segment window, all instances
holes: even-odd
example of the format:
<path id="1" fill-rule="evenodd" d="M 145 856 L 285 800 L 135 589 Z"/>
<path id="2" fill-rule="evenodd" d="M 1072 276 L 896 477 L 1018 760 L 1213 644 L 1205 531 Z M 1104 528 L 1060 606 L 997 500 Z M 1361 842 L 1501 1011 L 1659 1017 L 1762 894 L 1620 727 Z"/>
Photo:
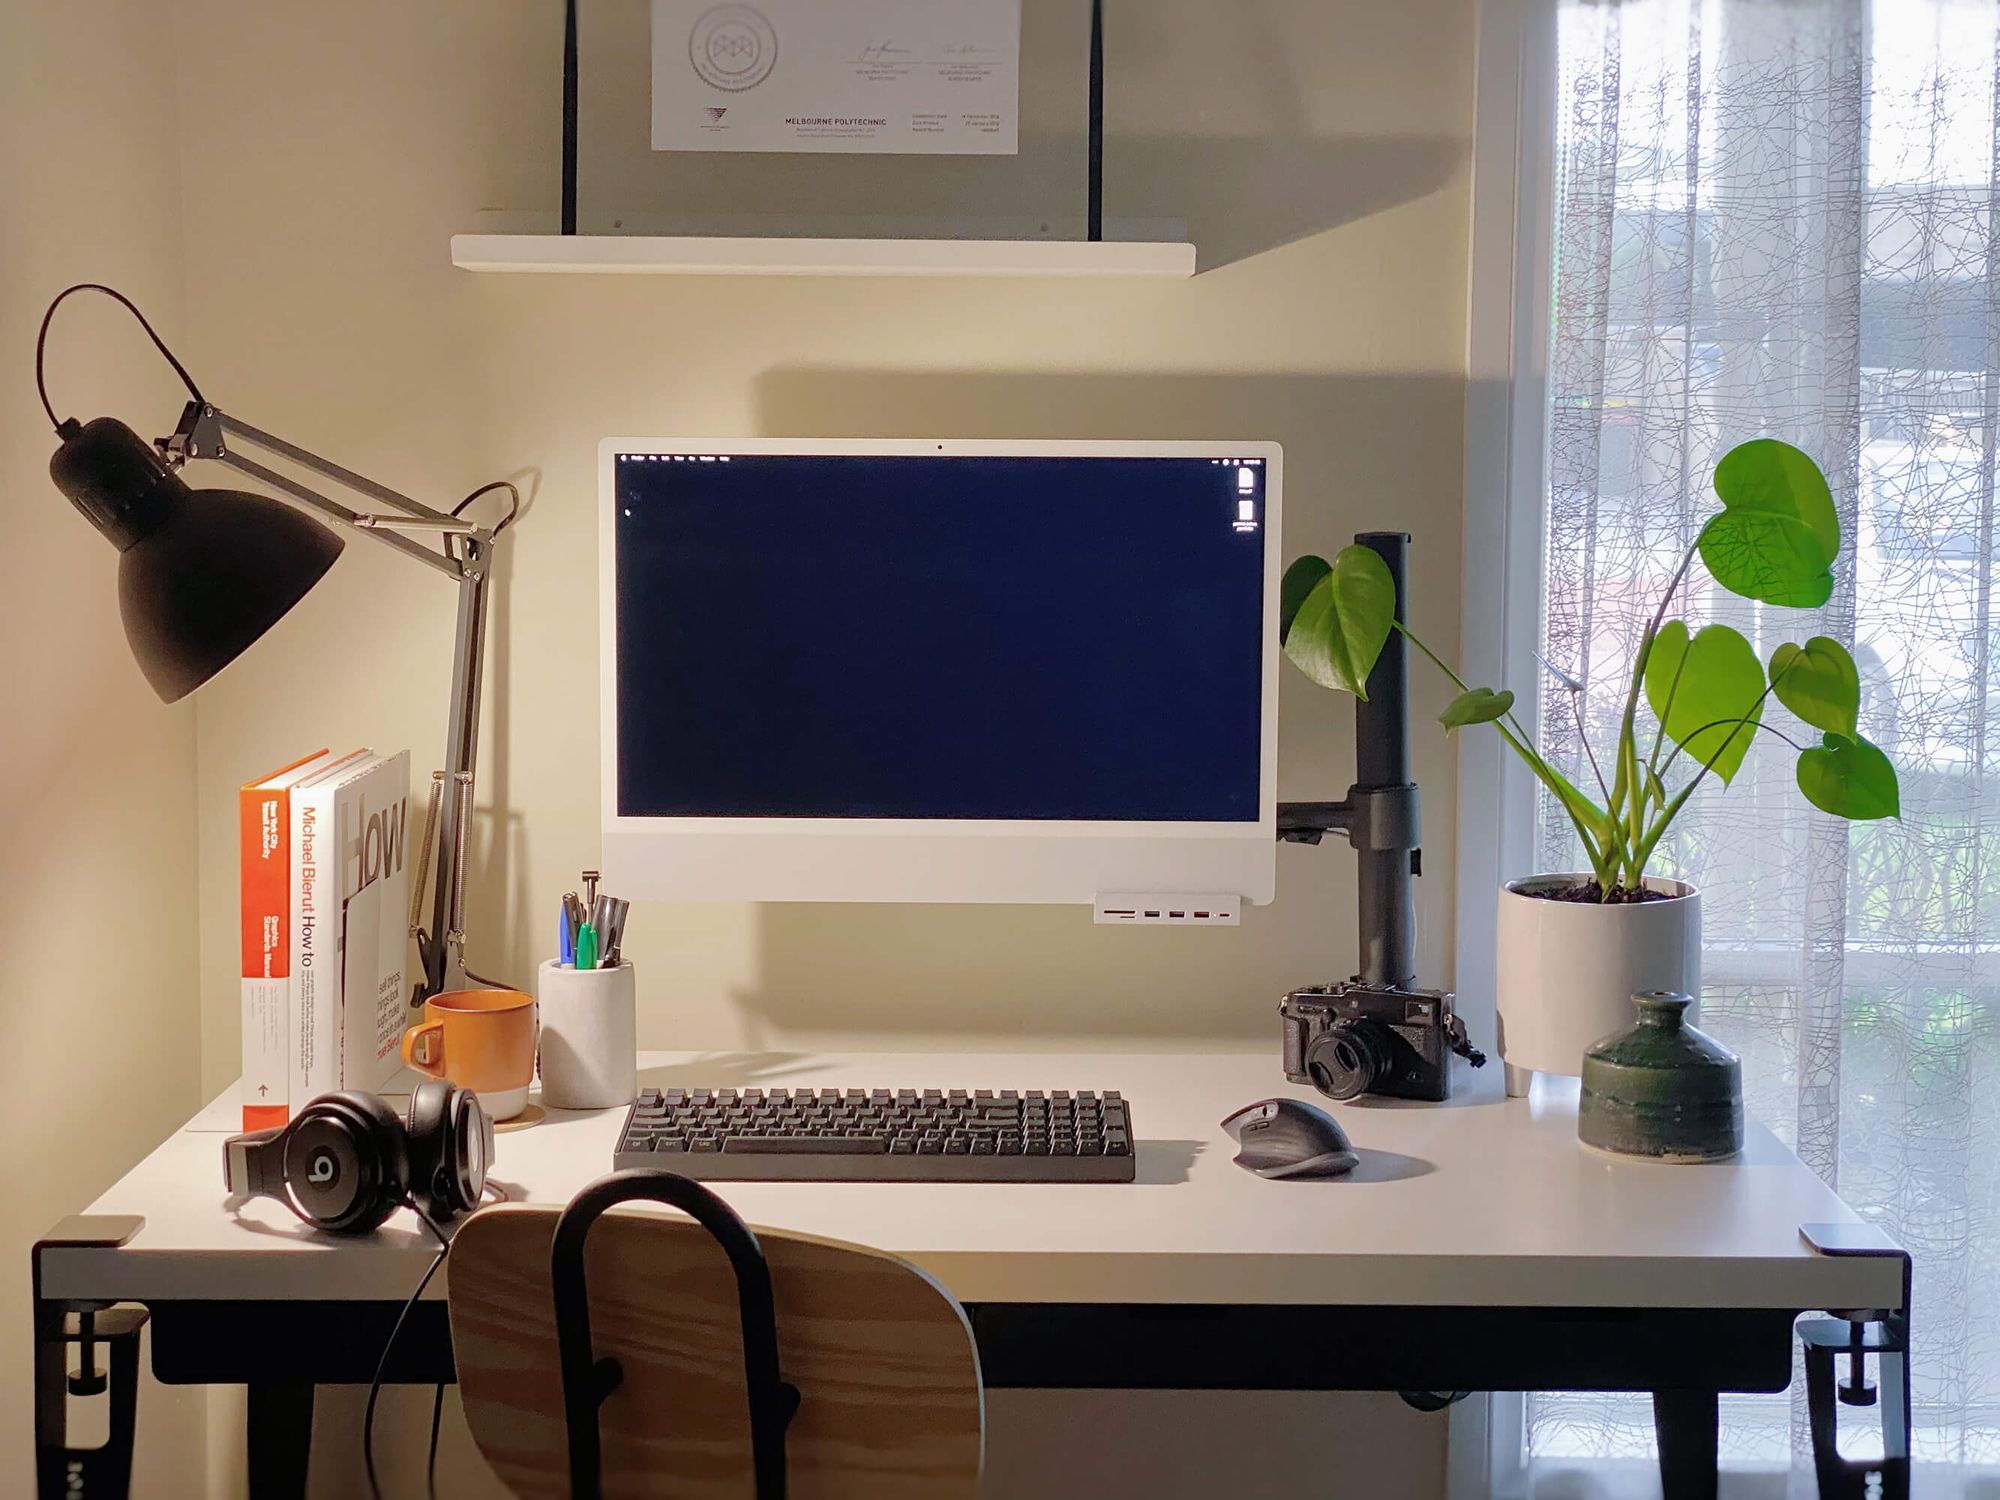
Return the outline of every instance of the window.
<path id="1" fill-rule="evenodd" d="M 1848 540 L 1833 602 L 1816 613 L 1768 609 L 1696 584 L 1683 611 L 1692 624 L 1726 620 L 1761 649 L 1819 632 L 1848 641 L 1864 675 L 1863 728 L 1902 768 L 1903 820 L 1850 826 L 1811 812 L 1792 786 L 1793 756 L 1776 742 L 1755 751 L 1732 788 L 1696 798 L 1659 866 L 1704 889 L 1705 1025 L 1744 1055 L 1749 1107 L 1857 1207 L 1917 1253 L 1914 1382 L 1918 1461 L 1959 1467 L 2000 1463 L 2000 696 L 1994 565 L 1996 470 L 2000 470 L 2000 142 L 1995 0 L 1558 0 L 1543 523 L 1542 652 L 1585 683 L 1585 731 L 1614 734 L 1625 667 L 1660 589 L 1713 502 L 1707 481 L 1721 453 L 1752 436 L 1780 436 L 1813 454 L 1830 476 Z M 1527 1404 L 1528 1452 L 1540 1462 L 1641 1458 L 1652 1449 L 1645 1401 L 1540 1395 Z M 1725 1399 L 1725 1460 L 1782 1471 L 1803 1442 L 1802 1389 L 1784 1397 Z M 1590 774 L 1566 697 L 1543 694 L 1541 735 L 1554 760 L 1581 782 Z M 1578 869 L 1567 821 L 1546 805 L 1534 828 L 1537 868 Z M 1796 738 L 1806 732 L 1773 703 L 1768 718 Z"/>

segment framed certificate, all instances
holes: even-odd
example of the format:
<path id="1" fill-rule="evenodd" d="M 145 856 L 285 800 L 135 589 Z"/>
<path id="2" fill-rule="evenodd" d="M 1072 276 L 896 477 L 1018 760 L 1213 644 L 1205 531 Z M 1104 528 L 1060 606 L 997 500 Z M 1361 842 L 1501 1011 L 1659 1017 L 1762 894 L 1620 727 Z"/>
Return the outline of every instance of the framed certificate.
<path id="1" fill-rule="evenodd" d="M 1018 151 L 1022 0 L 652 0 L 651 146 L 656 151 L 1012 156 Z"/>

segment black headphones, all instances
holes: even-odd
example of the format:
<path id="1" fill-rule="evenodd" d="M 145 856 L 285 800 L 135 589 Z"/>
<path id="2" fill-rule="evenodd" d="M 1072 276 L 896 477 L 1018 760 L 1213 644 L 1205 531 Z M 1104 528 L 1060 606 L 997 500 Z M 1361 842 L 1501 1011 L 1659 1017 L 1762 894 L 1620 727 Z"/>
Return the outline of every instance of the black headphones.
<path id="1" fill-rule="evenodd" d="M 439 1222 L 478 1206 L 494 1149 L 494 1127 L 474 1093 L 440 1080 L 426 1080 L 415 1089 L 405 1120 L 376 1094 L 337 1092 L 316 1098 L 283 1127 L 232 1137 L 225 1144 L 225 1181 L 232 1196 L 271 1196 L 288 1204 L 307 1224 L 326 1231 L 359 1234 L 375 1229 L 407 1201 Z"/>

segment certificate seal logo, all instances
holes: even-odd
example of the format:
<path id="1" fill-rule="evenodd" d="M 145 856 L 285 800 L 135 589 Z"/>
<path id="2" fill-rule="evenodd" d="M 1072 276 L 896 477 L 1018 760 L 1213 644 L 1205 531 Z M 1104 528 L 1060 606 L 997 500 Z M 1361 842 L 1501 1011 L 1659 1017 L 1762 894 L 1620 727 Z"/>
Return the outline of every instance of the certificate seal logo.
<path id="1" fill-rule="evenodd" d="M 774 27 L 760 11 L 747 4 L 733 3 L 715 6 L 697 18 L 689 37 L 689 56 L 694 72 L 711 87 L 732 92 L 747 91 L 768 78 L 777 61 L 778 41 Z"/>

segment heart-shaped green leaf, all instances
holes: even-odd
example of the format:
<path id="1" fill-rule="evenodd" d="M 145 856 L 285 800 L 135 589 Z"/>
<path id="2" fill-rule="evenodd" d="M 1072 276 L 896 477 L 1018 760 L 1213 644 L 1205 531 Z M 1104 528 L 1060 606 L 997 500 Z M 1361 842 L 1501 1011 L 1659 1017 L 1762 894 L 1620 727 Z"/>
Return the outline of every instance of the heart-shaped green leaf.
<path id="1" fill-rule="evenodd" d="M 1662 627 L 1653 643 L 1644 672 L 1646 699 L 1666 731 L 1698 764 L 1707 765 L 1727 784 L 1734 776 L 1755 737 L 1765 685 L 1764 670 L 1744 636 L 1729 627 L 1710 624 L 1690 639 L 1684 623 L 1675 620 Z"/>
<path id="2" fill-rule="evenodd" d="M 1511 710 L 1516 697 L 1512 691 L 1476 688 L 1458 695 L 1439 716 L 1439 721 L 1448 733 L 1455 728 L 1498 720 Z"/>
<path id="3" fill-rule="evenodd" d="M 1846 737 L 1830 732 L 1823 735 L 1823 747 L 1807 749 L 1800 754 L 1796 776 L 1801 791 L 1814 806 L 1833 815 L 1856 821 L 1900 816 L 1899 784 L 1894 767 L 1882 749 L 1859 737 Z"/>
<path id="4" fill-rule="evenodd" d="M 1356 544 L 1343 549 L 1298 605 L 1284 643 L 1285 654 L 1310 678 L 1324 687 L 1346 690 L 1365 700 L 1367 679 L 1394 624 L 1395 600 L 1394 582 L 1382 557 L 1370 548 Z"/>
<path id="5" fill-rule="evenodd" d="M 1725 508 L 1705 525 L 1698 540 L 1700 555 L 1717 583 L 1744 597 L 1791 607 L 1815 607 L 1826 602 L 1832 591 L 1831 565 L 1841 544 L 1838 519 L 1827 482 L 1817 465 L 1801 450 L 1774 439 L 1757 439 L 1732 449 L 1717 466 L 1713 485 Z"/>
<path id="6" fill-rule="evenodd" d="M 1281 585 L 1280 644 L 1287 641 L 1299 610 L 1316 585 L 1332 571 L 1332 566 L 1322 558 L 1311 554 L 1299 557 L 1286 570 Z"/>
<path id="7" fill-rule="evenodd" d="M 1809 639 L 1803 647 L 1790 643 L 1781 644 L 1772 655 L 1768 676 L 1778 700 L 1808 725 L 1849 739 L 1856 737 L 1860 694 L 1858 671 L 1852 657 L 1839 642 L 1821 635 Z"/>

